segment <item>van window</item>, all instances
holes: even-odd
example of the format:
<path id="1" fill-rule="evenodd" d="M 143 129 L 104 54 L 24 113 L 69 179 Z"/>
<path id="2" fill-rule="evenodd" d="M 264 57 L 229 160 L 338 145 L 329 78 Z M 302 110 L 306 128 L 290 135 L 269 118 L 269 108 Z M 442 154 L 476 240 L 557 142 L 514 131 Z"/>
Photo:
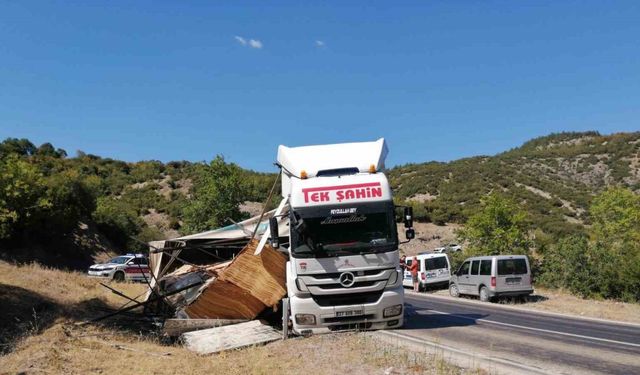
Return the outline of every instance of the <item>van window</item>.
<path id="1" fill-rule="evenodd" d="M 405 262 L 406 266 L 409 267 L 411 266 L 412 262 L 412 260 L 411 259 L 407 259 Z"/>
<path id="2" fill-rule="evenodd" d="M 426 265 L 426 269 L 427 271 L 431 270 L 438 269 L 448 268 L 447 262 L 445 257 L 444 256 L 440 256 L 440 257 L 429 258 L 425 260 Z"/>
<path id="3" fill-rule="evenodd" d="M 482 260 L 480 266 L 480 275 L 491 275 L 491 267 L 492 261 L 490 260 Z"/>
<path id="4" fill-rule="evenodd" d="M 471 262 L 467 261 L 462 264 L 457 273 L 459 275 L 464 275 L 468 274 L 469 270 L 470 263 Z"/>
<path id="5" fill-rule="evenodd" d="M 471 270 L 471 274 L 473 275 L 477 275 L 478 273 L 480 261 L 476 260 L 472 262 Z"/>
<path id="6" fill-rule="evenodd" d="M 504 259 L 498 260 L 498 275 L 524 274 L 527 274 L 527 267 L 525 259 L 521 258 L 517 259 Z"/>

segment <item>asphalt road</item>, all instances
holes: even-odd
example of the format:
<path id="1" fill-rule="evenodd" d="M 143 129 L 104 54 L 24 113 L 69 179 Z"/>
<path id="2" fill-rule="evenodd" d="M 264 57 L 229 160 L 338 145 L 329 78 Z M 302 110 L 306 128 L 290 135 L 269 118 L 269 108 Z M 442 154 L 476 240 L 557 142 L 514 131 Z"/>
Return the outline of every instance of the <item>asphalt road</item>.
<path id="1" fill-rule="evenodd" d="M 449 299 L 408 292 L 405 296 L 407 317 L 404 329 L 395 332 L 402 335 L 433 341 L 477 355 L 489 356 L 539 369 L 546 373 L 563 374 L 640 374 L 640 326 L 626 325 L 560 316 L 554 316 L 526 311 L 507 309 L 491 304 L 471 303 L 463 299 Z"/>

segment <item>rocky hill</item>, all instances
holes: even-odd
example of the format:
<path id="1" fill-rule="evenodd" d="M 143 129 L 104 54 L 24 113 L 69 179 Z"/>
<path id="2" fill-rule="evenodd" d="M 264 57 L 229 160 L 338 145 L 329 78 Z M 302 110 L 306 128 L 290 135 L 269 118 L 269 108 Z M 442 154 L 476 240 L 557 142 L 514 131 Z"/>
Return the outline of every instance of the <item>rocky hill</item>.
<path id="1" fill-rule="evenodd" d="M 593 195 L 609 186 L 622 185 L 640 193 L 640 132 L 603 135 L 596 132 L 560 133 L 534 139 L 519 147 L 494 156 L 481 156 L 462 159 L 446 163 L 436 162 L 403 165 L 389 170 L 390 179 L 398 200 L 410 202 L 414 206 L 416 218 L 440 224 L 447 222 L 463 223 L 479 206 L 481 197 L 490 192 L 497 191 L 509 196 L 521 204 L 529 212 L 533 227 L 550 234 L 564 234 L 578 231 L 590 221 L 586 211 Z"/>

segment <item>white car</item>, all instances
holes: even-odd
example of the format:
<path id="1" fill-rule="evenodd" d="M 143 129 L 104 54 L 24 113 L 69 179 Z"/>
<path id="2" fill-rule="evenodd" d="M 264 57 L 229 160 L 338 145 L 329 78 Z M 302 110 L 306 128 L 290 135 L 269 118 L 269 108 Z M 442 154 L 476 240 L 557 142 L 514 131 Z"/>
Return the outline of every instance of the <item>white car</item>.
<path id="1" fill-rule="evenodd" d="M 456 244 L 449 244 L 442 247 L 435 248 L 433 252 L 435 253 L 439 253 L 456 252 L 462 251 L 462 247 L 460 245 Z"/>
<path id="2" fill-rule="evenodd" d="M 150 270 L 148 264 L 147 258 L 140 254 L 127 254 L 113 258 L 105 263 L 92 265 L 88 271 L 88 275 L 91 277 L 103 278 L 118 281 L 140 281 L 144 282 L 150 278 Z"/>

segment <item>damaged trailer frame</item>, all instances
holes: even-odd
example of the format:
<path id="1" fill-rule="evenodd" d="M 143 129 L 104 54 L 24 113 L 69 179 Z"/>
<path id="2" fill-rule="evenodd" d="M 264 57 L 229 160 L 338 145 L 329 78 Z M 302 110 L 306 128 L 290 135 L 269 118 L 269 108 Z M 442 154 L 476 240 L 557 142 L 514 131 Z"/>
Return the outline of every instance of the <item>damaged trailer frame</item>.
<path id="1" fill-rule="evenodd" d="M 286 255 L 265 244 L 268 233 L 268 219 L 279 211 L 273 210 L 261 215 L 229 226 L 210 231 L 163 241 L 150 241 L 150 267 L 154 277 L 151 281 L 147 299 L 153 296 L 166 294 L 193 283 L 200 282 L 199 286 L 182 291 L 147 306 L 147 310 L 159 315 L 184 319 L 235 319 L 250 320 L 255 318 L 268 307 L 276 306 L 286 293 L 285 274 Z M 285 240 L 289 234 L 285 225 L 281 235 Z M 262 234 L 264 241 L 259 241 L 253 237 Z M 256 252 L 257 247 L 263 248 L 264 251 Z"/>

